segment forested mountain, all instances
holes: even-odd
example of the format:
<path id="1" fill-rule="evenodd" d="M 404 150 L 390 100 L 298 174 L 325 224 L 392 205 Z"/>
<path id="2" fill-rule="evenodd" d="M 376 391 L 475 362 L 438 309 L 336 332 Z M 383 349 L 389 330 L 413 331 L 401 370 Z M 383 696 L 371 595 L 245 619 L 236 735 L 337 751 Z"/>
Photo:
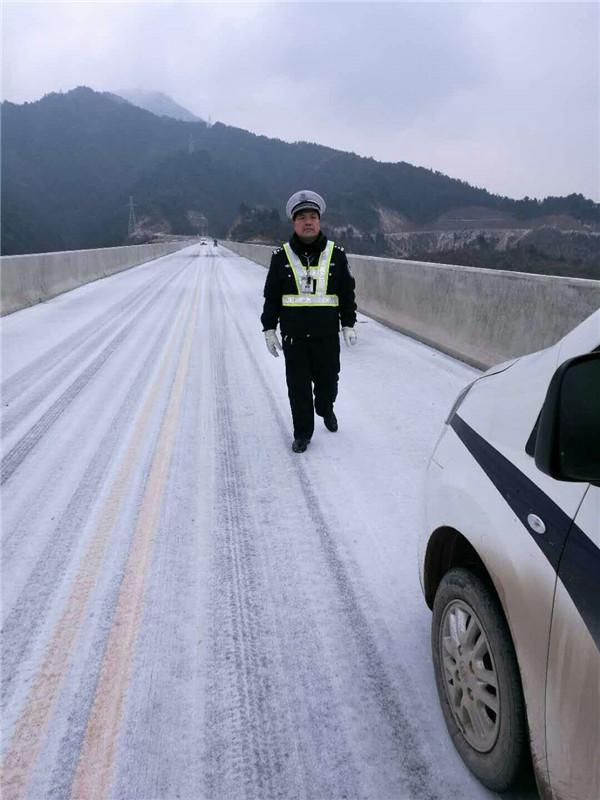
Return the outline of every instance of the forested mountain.
<path id="1" fill-rule="evenodd" d="M 80 87 L 64 94 L 53 93 L 26 105 L 2 103 L 2 254 L 120 245 L 128 242 L 128 200 L 133 195 L 138 223 L 134 239 L 142 241 L 158 234 L 194 234 L 200 230 L 200 220 L 209 233 L 221 238 L 232 233 L 239 238 L 278 241 L 289 229 L 282 212 L 288 195 L 300 188 L 311 188 L 323 194 L 328 204 L 326 225 L 355 252 L 393 253 L 395 238 L 423 230 L 535 228 L 545 223 L 585 231 L 599 230 L 599 206 L 581 195 L 535 200 L 500 197 L 434 171 L 404 163 L 388 164 L 307 142 L 289 144 L 218 123 L 186 122 L 151 113 L 111 95 Z"/>

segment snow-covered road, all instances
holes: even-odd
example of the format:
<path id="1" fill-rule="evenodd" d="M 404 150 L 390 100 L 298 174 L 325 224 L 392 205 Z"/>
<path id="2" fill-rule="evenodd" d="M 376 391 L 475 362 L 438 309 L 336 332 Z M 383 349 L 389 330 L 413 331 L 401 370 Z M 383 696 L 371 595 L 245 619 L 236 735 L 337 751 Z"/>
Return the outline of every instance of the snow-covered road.
<path id="1" fill-rule="evenodd" d="M 435 693 L 429 646 L 430 615 L 419 590 L 416 551 L 423 469 L 449 407 L 474 370 L 361 316 L 358 346 L 342 352 L 338 434 L 327 432 L 319 420 L 308 452 L 293 454 L 283 360 L 268 355 L 259 323 L 265 270 L 221 248 L 198 245 L 6 317 L 2 322 L 3 501 L 2 520 L 2 666 L 4 799 L 237 800 L 371 798 L 375 800 L 470 800 L 493 797 L 464 768 L 448 739 Z"/>

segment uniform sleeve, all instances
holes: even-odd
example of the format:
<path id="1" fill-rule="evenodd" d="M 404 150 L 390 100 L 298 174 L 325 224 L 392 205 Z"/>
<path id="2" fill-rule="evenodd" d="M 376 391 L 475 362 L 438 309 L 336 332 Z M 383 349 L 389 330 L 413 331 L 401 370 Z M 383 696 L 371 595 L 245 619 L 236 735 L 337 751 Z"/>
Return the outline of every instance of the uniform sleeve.
<path id="1" fill-rule="evenodd" d="M 282 293 L 278 266 L 276 262 L 275 255 L 272 255 L 270 265 L 264 287 L 264 301 L 263 312 L 261 316 L 261 322 L 263 327 L 263 331 L 275 329 L 278 323 L 280 314 Z"/>
<path id="2" fill-rule="evenodd" d="M 353 327 L 356 321 L 355 280 L 350 271 L 345 253 L 342 251 L 339 258 L 340 269 L 338 291 L 340 320 L 342 327 Z"/>

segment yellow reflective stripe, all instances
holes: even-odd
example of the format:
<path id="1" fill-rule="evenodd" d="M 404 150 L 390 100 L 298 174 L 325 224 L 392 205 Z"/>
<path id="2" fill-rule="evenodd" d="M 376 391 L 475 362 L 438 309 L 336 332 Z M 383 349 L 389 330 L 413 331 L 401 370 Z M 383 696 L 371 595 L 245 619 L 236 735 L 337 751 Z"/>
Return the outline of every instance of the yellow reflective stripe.
<path id="1" fill-rule="evenodd" d="M 282 306 L 339 306 L 339 299 L 337 295 L 284 295 L 282 298 Z"/>
<path id="2" fill-rule="evenodd" d="M 282 297 L 282 304 L 288 306 L 292 305 L 333 306 L 339 303 L 337 295 L 327 295 L 326 291 L 329 277 L 330 264 L 334 247 L 334 241 L 328 241 L 326 248 L 321 252 L 318 264 L 313 267 L 304 267 L 300 259 L 287 242 L 282 245 L 295 280 L 298 295 L 286 295 Z M 317 281 L 315 294 L 309 295 L 302 295 L 300 289 L 300 270 L 307 273 Z M 301 302 L 297 298 L 302 298 Z"/>
<path id="3" fill-rule="evenodd" d="M 290 248 L 289 244 L 285 243 L 283 247 L 285 253 L 289 264 L 292 270 L 294 277 L 298 294 L 300 294 L 300 287 L 296 264 L 294 262 L 297 257 Z"/>
<path id="4" fill-rule="evenodd" d="M 330 266 L 334 245 L 334 241 L 329 241 L 319 260 L 319 267 L 323 261 L 322 274 L 322 293 L 325 295 L 327 288 Z M 326 259 L 322 257 L 326 255 Z"/>

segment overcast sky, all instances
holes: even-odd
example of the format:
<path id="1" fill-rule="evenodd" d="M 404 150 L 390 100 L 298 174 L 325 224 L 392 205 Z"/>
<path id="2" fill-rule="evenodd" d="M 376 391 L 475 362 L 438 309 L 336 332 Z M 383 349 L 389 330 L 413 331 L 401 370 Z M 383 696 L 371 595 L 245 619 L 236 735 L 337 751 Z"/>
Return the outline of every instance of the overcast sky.
<path id="1" fill-rule="evenodd" d="M 600 110 L 599 5 L 595 3 L 471 3 L 453 2 L 305 3 L 4 2 L 2 98 L 19 103 L 38 99 L 46 93 L 86 85 L 98 90 L 137 88 L 164 92 L 197 115 L 289 141 L 309 140 L 385 161 L 403 161 L 431 168 L 510 197 L 561 195 L 578 192 L 600 201 Z"/>

